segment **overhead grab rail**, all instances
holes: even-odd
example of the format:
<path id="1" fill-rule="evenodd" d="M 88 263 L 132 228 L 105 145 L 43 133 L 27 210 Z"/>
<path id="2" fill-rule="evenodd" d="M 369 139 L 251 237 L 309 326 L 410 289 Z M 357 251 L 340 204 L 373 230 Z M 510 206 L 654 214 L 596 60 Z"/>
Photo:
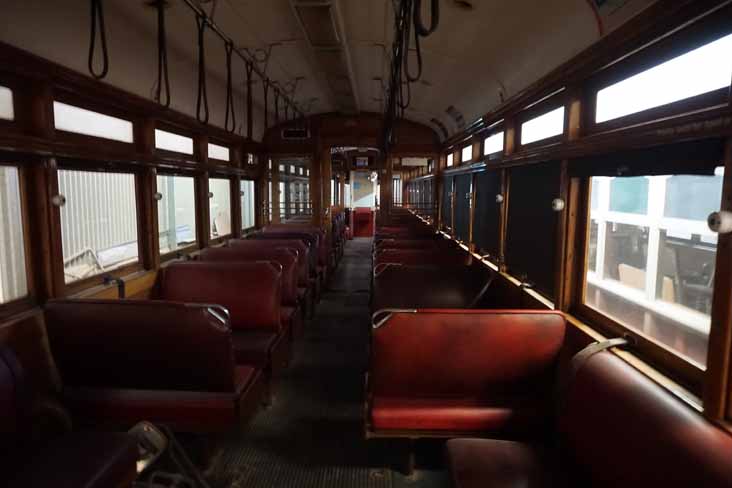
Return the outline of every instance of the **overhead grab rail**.
<path id="1" fill-rule="evenodd" d="M 107 76 L 109 69 L 109 56 L 107 43 L 105 22 L 104 17 L 103 4 L 102 0 L 91 0 L 90 4 L 91 8 L 90 42 L 88 56 L 88 69 L 90 73 L 95 79 L 100 80 Z M 102 51 L 102 66 L 101 71 L 96 71 L 94 67 L 94 61 L 96 50 L 97 27 L 98 27 L 101 47 Z"/>
<path id="2" fill-rule="evenodd" d="M 376 330 L 381 327 L 396 313 L 417 313 L 417 309 L 405 309 L 389 308 L 385 308 L 377 311 L 372 314 L 372 329 Z"/>

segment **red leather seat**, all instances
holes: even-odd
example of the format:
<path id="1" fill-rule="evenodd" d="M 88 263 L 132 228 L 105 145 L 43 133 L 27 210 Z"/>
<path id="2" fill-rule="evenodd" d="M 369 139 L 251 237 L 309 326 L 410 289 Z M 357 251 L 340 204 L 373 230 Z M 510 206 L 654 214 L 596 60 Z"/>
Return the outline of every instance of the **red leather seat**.
<path id="1" fill-rule="evenodd" d="M 510 441 L 473 439 L 448 440 L 447 453 L 453 484 L 456 488 L 515 488 L 519 487 L 534 488 L 553 487 L 551 472 L 546 463 L 547 458 L 544 452 L 530 445 Z"/>
<path id="2" fill-rule="evenodd" d="M 453 251 L 443 251 L 437 252 L 433 250 L 413 249 L 396 249 L 388 248 L 375 252 L 373 263 L 375 267 L 387 263 L 396 263 L 409 266 L 429 265 L 436 266 L 462 266 L 468 264 L 470 255 L 461 249 L 457 249 Z"/>
<path id="3" fill-rule="evenodd" d="M 298 254 L 298 288 L 305 288 L 305 294 L 300 293 L 300 296 L 304 296 L 305 300 L 303 304 L 310 316 L 313 316 L 315 302 L 317 291 L 315 280 L 311 280 L 311 274 L 315 277 L 316 269 L 316 264 L 313 259 L 308 244 L 299 239 L 232 239 L 227 244 L 232 247 L 242 247 L 250 249 L 269 250 L 275 247 L 281 247 L 296 250 Z"/>
<path id="4" fill-rule="evenodd" d="M 628 487 L 635 488 L 658 486 L 677 488 L 694 486 L 716 488 L 732 486 L 732 436 L 711 423 L 618 357 L 608 352 L 601 352 L 587 359 L 572 381 L 560 415 L 558 428 L 561 451 L 538 456 L 528 445 L 490 440 L 460 439 L 447 442 L 448 460 L 455 486 L 461 488 L 484 486 L 523 486 L 529 488 L 547 486 L 547 480 L 554 478 L 554 486 Z M 510 483 L 511 480 L 521 480 L 524 484 Z"/>
<path id="5" fill-rule="evenodd" d="M 396 266 L 385 263 L 374 267 L 374 274 L 371 306 L 372 312 L 388 308 L 407 309 L 432 308 L 463 309 L 472 308 L 480 304 L 483 297 L 490 293 L 488 286 L 493 278 L 493 271 L 483 265 L 443 267 L 426 265 L 419 266 L 400 265 Z"/>
<path id="6" fill-rule="evenodd" d="M 231 330 L 225 318 L 203 306 L 159 301 L 79 300 L 49 301 L 45 308 L 45 315 L 50 347 L 64 384 L 63 394 L 66 403 L 80 422 L 126 428 L 142 420 L 165 423 L 176 430 L 190 432 L 220 432 L 241 424 L 256 410 L 263 400 L 266 384 L 260 371 L 250 367 L 237 367 L 234 361 Z"/>
<path id="7" fill-rule="evenodd" d="M 372 331 L 371 354 L 368 381 L 368 431 L 371 435 L 388 437 L 434 435 L 474 432 L 525 436 L 535 434 L 546 426 L 551 409 L 555 369 L 565 333 L 565 319 L 561 313 L 540 311 L 458 310 L 418 310 L 392 313 Z"/>
<path id="8" fill-rule="evenodd" d="M 157 289 L 159 299 L 204 304 L 219 304 L 228 310 L 234 343 L 234 352 L 238 363 L 252 365 L 271 373 L 276 372 L 285 367 L 289 359 L 290 343 L 286 339 L 290 332 L 282 328 L 281 309 L 281 282 L 282 266 L 271 261 L 257 262 L 201 262 L 189 261 L 172 263 L 161 269 Z"/>
<path id="9" fill-rule="evenodd" d="M 133 438 L 123 433 L 103 433 L 99 432 L 67 433 L 51 438 L 34 439 L 31 433 L 33 424 L 43 425 L 45 420 L 32 417 L 31 393 L 26 382 L 23 370 L 12 351 L 0 346 L 0 430 L 2 437 L 0 444 L 0 468 L 2 472 L 3 486 L 10 488 L 63 487 L 85 488 L 130 487 L 136 478 L 137 446 Z"/>
<path id="10" fill-rule="evenodd" d="M 291 332 L 291 337 L 299 337 L 302 333 L 304 318 L 299 300 L 297 282 L 297 252 L 289 248 L 272 248 L 268 250 L 253 249 L 241 246 L 233 247 L 204 248 L 199 255 L 199 260 L 203 262 L 229 262 L 246 261 L 244 262 L 271 260 L 279 263 L 282 267 L 282 299 L 281 318 L 283 327 Z"/>

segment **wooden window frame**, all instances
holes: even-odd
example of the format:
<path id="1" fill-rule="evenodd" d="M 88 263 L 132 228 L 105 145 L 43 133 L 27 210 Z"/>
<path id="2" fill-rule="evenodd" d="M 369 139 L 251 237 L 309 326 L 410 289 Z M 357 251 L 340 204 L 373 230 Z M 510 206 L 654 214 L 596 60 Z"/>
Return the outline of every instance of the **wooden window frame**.
<path id="1" fill-rule="evenodd" d="M 209 237 L 208 246 L 213 246 L 224 243 L 237 235 L 236 229 L 240 224 L 234 225 L 234 208 L 240 199 L 239 193 L 240 189 L 238 187 L 234 192 L 235 180 L 230 174 L 222 173 L 212 173 L 207 177 L 209 192 L 206 196 L 208 220 L 206 223 L 207 234 Z M 230 223 L 231 233 L 213 238 L 211 236 L 211 221 L 210 212 L 211 198 L 207 195 L 211 193 L 210 184 L 210 179 L 223 180 L 229 181 L 229 203 Z M 238 198 L 233 198 L 235 194 Z"/>
<path id="2" fill-rule="evenodd" d="M 17 169 L 19 182 L 20 204 L 21 218 L 23 234 L 23 244 L 27 290 L 26 295 L 17 298 L 4 303 L 0 303 L 0 320 L 2 320 L 31 309 L 38 305 L 37 292 L 38 284 L 35 279 L 32 255 L 33 251 L 30 236 L 31 227 L 30 222 L 31 216 L 28 208 L 30 204 L 28 169 L 27 165 L 19 164 L 5 161 L 0 158 L 0 167 L 13 167 Z"/>
<path id="3" fill-rule="evenodd" d="M 633 341 L 633 350 L 644 360 L 681 384 L 696 395 L 701 396 L 708 384 L 708 373 L 713 367 L 710 361 L 712 334 L 708 339 L 709 347 L 707 355 L 707 369 L 700 368 L 680 355 L 641 331 L 627 326 L 595 309 L 585 303 L 586 281 L 589 252 L 588 247 L 591 225 L 590 213 L 591 201 L 591 176 L 576 178 L 581 181 L 579 200 L 580 204 L 577 213 L 577 232 L 574 244 L 578 257 L 573 278 L 575 283 L 574 294 L 570 309 L 571 313 L 596 328 L 602 333 L 609 336 L 627 336 Z M 729 183 L 732 175 L 725 171 L 725 181 L 723 191 L 723 201 L 732 197 L 732 187 Z M 731 291 L 728 286 L 720 285 L 715 276 L 714 295 L 723 294 L 730 296 Z M 718 311 L 713 308 L 711 319 L 712 324 L 720 320 Z M 718 245 L 717 254 L 725 251 Z M 725 329 L 730 326 L 725 319 Z"/>
<path id="4" fill-rule="evenodd" d="M 587 102 L 584 110 L 583 125 L 588 135 L 611 131 L 660 120 L 683 116 L 692 112 L 724 109 L 729 101 L 729 87 L 723 88 L 630 114 L 603 122 L 596 122 L 597 96 L 599 91 L 685 54 L 732 33 L 732 5 L 706 13 L 704 18 L 685 26 L 678 28 L 667 35 L 643 47 L 620 58 L 583 83 L 583 88 Z"/>
<path id="5" fill-rule="evenodd" d="M 167 169 L 157 171 L 156 176 L 175 176 L 191 178 L 194 185 L 194 210 L 197 226 L 200 219 L 199 202 L 200 202 L 199 187 L 196 180 L 198 175 L 192 172 L 179 171 Z M 196 229 L 196 242 L 187 246 L 165 253 L 160 253 L 159 246 L 156 245 L 158 255 L 161 263 L 181 258 L 202 249 L 198 238 L 199 234 Z M 159 239 L 158 231 L 159 227 L 159 220 L 157 200 L 153 204 L 155 215 L 155 225 L 156 239 Z M 157 183 L 157 178 L 155 178 L 155 191 L 158 192 Z"/>
<path id="6" fill-rule="evenodd" d="M 98 147 L 103 151 L 129 155 L 133 160 L 138 142 L 138 128 L 142 120 L 133 113 L 125 112 L 113 105 L 101 103 L 95 100 L 80 96 L 78 94 L 54 87 L 50 110 L 52 119 L 51 126 L 56 140 L 67 142 L 77 145 L 93 145 Z M 58 102 L 100 114 L 117 118 L 132 123 L 133 142 L 125 142 L 107 138 L 65 131 L 55 128 L 53 102 Z"/>
<path id="7" fill-rule="evenodd" d="M 554 94 L 545 99 L 538 102 L 521 112 L 516 119 L 515 130 L 515 134 L 518 151 L 522 151 L 535 150 L 539 148 L 544 148 L 562 143 L 567 139 L 569 123 L 569 117 L 568 102 L 566 90 L 562 89 L 559 93 Z M 563 129 L 560 134 L 529 143 L 522 143 L 523 124 L 548 113 L 563 107 L 564 107 Z M 506 144 L 504 139 L 504 154 L 506 149 Z"/>
<path id="8" fill-rule="evenodd" d="M 115 174 L 130 174 L 134 176 L 135 188 L 135 199 L 138 257 L 137 261 L 120 267 L 69 283 L 65 281 L 63 262 L 58 263 L 59 269 L 63 272 L 59 279 L 64 291 L 64 296 L 77 295 L 90 288 L 102 285 L 105 276 L 122 279 L 127 276 L 144 270 L 143 258 L 145 254 L 145 249 L 143 245 L 143 238 L 142 217 L 140 213 L 143 208 L 142 203 L 144 199 L 143 189 L 140 183 L 141 172 L 139 167 L 131 165 L 116 165 L 112 167 L 107 163 L 96 161 L 89 162 L 71 161 L 67 160 L 59 163 L 55 173 L 57 186 L 58 170 L 66 170 L 82 172 L 110 173 Z M 52 218 L 57 231 L 55 238 L 58 242 L 59 257 L 63 259 L 61 219 L 60 208 L 54 207 Z"/>

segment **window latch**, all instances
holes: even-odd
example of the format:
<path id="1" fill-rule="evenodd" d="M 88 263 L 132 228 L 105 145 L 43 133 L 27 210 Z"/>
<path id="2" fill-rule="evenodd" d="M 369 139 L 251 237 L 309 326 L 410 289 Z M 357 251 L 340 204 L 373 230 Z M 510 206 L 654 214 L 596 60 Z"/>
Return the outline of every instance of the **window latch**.
<path id="1" fill-rule="evenodd" d="M 116 284 L 118 289 L 118 298 L 123 299 L 126 297 L 125 283 L 121 278 L 114 277 L 111 275 L 103 275 L 103 284 L 105 285 Z"/>

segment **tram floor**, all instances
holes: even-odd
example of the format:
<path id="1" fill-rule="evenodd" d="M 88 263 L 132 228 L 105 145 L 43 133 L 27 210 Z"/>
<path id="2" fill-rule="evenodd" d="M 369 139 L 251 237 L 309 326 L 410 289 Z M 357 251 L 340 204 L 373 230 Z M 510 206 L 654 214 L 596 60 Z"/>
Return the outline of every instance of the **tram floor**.
<path id="1" fill-rule="evenodd" d="M 296 342 L 290 367 L 274 384 L 274 400 L 270 407 L 259 412 L 243 432 L 226 436 L 221 441 L 222 446 L 206 473 L 212 487 L 369 487 L 437 487 L 450 486 L 442 465 L 443 443 L 433 441 L 416 445 L 417 467 L 410 476 L 404 476 L 397 468 L 401 459 L 405 458 L 404 449 L 400 442 L 364 439 L 364 373 L 367 366 L 368 329 L 370 324 L 368 303 L 371 265 L 371 238 L 358 238 L 347 242 L 344 255 L 319 304 L 314 319 L 308 323 L 305 337 Z"/>

